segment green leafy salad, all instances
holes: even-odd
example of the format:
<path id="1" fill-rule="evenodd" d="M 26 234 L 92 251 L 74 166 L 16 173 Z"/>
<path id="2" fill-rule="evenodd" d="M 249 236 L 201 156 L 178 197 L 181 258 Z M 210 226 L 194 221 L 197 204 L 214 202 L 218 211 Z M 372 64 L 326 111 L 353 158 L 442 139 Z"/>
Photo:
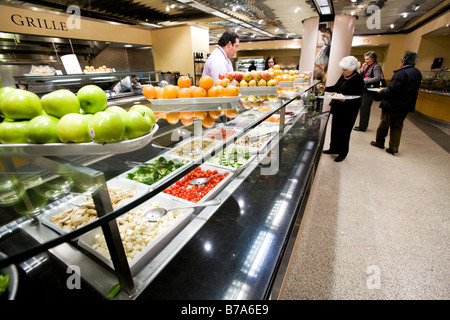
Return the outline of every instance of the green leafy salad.
<path id="1" fill-rule="evenodd" d="M 250 153 L 248 149 L 244 148 L 235 147 L 231 147 L 225 149 L 215 156 L 208 160 L 209 163 L 217 164 L 223 166 L 234 168 L 240 168 L 250 157 Z"/>
<path id="2" fill-rule="evenodd" d="M 5 292 L 7 291 L 9 282 L 9 277 L 8 275 L 4 275 L 0 274 L 0 296 Z"/>
<path id="3" fill-rule="evenodd" d="M 176 159 L 172 160 L 168 160 L 164 157 L 160 157 L 152 162 L 150 162 L 146 165 L 141 166 L 135 171 L 127 175 L 128 179 L 139 182 L 144 184 L 151 185 L 157 182 L 168 175 L 173 172 L 187 163 L 187 160 L 180 160 Z"/>

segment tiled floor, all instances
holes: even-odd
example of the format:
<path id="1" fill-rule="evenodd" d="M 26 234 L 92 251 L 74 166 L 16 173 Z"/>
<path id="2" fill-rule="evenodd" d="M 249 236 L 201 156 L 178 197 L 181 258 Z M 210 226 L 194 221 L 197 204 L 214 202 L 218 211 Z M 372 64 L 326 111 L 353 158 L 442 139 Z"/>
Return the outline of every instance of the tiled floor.
<path id="1" fill-rule="evenodd" d="M 445 149 L 449 142 L 448 128 L 431 127 L 423 118 L 410 113 L 405 123 L 398 155 L 394 156 L 369 144 L 374 138 L 380 115 L 378 104 L 373 104 L 369 128 L 366 132 L 352 132 L 349 156 L 342 163 L 335 163 L 333 155 L 322 155 L 314 186 L 285 284 L 282 299 L 288 300 L 303 299 L 343 300 L 390 299 L 450 299 L 450 153 Z M 329 144 L 329 125 L 325 142 L 325 150 Z"/>

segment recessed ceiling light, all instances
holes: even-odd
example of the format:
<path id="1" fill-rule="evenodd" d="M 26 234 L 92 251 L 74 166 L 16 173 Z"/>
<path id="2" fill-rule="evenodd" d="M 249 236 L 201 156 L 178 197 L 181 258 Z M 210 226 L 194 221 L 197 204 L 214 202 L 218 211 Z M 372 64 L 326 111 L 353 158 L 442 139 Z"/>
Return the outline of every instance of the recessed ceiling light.
<path id="1" fill-rule="evenodd" d="M 390 27 L 392 29 L 396 26 L 393 24 L 391 24 Z"/>
<path id="2" fill-rule="evenodd" d="M 405 18 L 409 15 L 407 14 L 409 13 L 405 12 L 403 14 L 402 12 L 402 17 Z"/>
<path id="3" fill-rule="evenodd" d="M 127 44 L 123 46 L 126 47 L 128 48 L 133 46 L 131 44 Z"/>

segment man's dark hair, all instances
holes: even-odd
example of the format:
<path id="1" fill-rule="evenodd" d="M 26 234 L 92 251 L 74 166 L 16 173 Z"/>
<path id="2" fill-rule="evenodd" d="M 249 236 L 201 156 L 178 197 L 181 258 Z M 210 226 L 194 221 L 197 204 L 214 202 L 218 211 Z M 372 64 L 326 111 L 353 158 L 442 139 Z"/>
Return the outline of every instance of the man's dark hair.
<path id="1" fill-rule="evenodd" d="M 239 37 L 236 33 L 230 30 L 227 30 L 227 31 L 223 33 L 218 42 L 219 46 L 223 47 L 227 45 L 230 40 L 233 45 Z"/>
<path id="2" fill-rule="evenodd" d="M 413 65 L 413 66 L 417 63 L 418 59 L 418 54 L 414 52 L 408 51 L 404 54 L 404 55 L 402 59 L 402 63 L 403 61 L 405 65 Z"/>

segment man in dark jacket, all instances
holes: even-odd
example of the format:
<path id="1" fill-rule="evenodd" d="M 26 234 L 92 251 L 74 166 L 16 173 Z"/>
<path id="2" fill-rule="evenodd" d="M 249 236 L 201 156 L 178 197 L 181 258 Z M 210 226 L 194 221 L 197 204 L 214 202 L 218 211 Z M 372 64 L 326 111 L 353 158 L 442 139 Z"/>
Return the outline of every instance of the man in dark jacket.
<path id="1" fill-rule="evenodd" d="M 407 51 L 402 58 L 402 64 L 401 68 L 395 71 L 388 88 L 378 90 L 382 97 L 382 101 L 379 107 L 382 109 L 381 120 L 376 133 L 376 141 L 372 141 L 371 145 L 379 148 L 384 149 L 385 139 L 390 128 L 389 148 L 385 150 L 392 154 L 398 153 L 403 123 L 409 111 L 414 112 L 419 88 L 422 77 L 421 72 L 413 66 L 417 63 L 418 57 L 417 53 Z"/>

